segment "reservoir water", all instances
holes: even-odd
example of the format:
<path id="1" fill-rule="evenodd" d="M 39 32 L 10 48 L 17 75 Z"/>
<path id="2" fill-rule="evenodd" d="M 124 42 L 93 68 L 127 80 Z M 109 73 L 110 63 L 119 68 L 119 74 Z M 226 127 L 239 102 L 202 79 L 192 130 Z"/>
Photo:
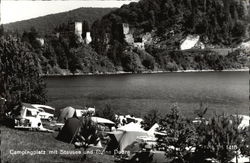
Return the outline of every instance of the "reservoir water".
<path id="1" fill-rule="evenodd" d="M 99 75 L 81 76 L 60 76 L 46 77 L 48 101 L 47 105 L 51 105 L 57 108 L 62 108 L 68 106 L 74 106 L 78 105 L 82 106 L 89 105 L 95 106 L 97 110 L 102 108 L 108 104 L 112 106 L 116 113 L 127 114 L 127 113 L 142 116 L 149 110 L 156 109 L 163 113 L 168 112 L 172 104 L 177 103 L 182 113 L 189 116 L 193 115 L 194 110 L 199 108 L 200 101 L 208 106 L 208 115 L 222 113 L 231 114 L 235 113 L 244 114 L 248 114 L 249 110 L 249 72 L 197 72 L 181 73 L 177 73 L 142 74 Z"/>

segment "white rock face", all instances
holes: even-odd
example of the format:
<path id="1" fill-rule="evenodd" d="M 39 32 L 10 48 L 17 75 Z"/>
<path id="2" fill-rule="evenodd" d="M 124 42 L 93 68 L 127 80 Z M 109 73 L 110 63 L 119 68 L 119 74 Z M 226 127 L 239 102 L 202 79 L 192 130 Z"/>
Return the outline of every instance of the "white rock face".
<path id="1" fill-rule="evenodd" d="M 250 52 L 250 40 L 246 42 L 242 42 L 238 47 L 238 48 L 243 49 L 248 52 Z"/>
<path id="2" fill-rule="evenodd" d="M 181 45 L 180 48 L 181 50 L 185 50 L 190 49 L 194 47 L 195 47 L 195 45 L 199 42 L 200 36 L 198 35 L 188 35 Z"/>

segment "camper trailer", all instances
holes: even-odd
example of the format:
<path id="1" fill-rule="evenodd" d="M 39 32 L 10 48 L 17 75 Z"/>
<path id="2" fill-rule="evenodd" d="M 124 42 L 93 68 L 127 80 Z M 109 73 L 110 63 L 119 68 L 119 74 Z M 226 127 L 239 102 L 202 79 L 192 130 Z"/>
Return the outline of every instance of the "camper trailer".
<path id="1" fill-rule="evenodd" d="M 54 117 L 55 108 L 45 105 L 36 104 L 32 104 L 32 106 L 36 108 L 39 112 L 39 115 L 42 120 L 46 120 L 51 121 L 55 118 Z"/>

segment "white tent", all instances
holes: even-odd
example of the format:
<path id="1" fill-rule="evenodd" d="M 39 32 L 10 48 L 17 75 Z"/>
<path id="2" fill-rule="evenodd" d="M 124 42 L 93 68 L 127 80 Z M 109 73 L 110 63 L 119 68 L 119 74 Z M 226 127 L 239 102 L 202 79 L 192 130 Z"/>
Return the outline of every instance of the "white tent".
<path id="1" fill-rule="evenodd" d="M 143 130 L 140 126 L 141 125 L 132 122 L 128 124 L 117 129 L 118 130 L 113 132 L 109 132 L 107 133 L 112 135 L 111 139 L 114 136 L 120 147 L 120 151 L 124 151 L 125 148 L 129 145 L 135 141 L 136 141 L 137 137 L 144 136 L 148 136 L 148 135 L 147 131 Z"/>
<path id="2" fill-rule="evenodd" d="M 156 131 L 156 129 L 160 126 L 156 123 L 148 130 L 148 134 L 151 136 L 155 136 L 154 135 Z"/>

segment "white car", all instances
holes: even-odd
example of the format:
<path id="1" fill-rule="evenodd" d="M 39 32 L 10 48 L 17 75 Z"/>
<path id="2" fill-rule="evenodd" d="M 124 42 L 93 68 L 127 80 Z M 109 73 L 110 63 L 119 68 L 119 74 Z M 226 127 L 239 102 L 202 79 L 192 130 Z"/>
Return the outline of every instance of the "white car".
<path id="1" fill-rule="evenodd" d="M 54 117 L 54 114 L 46 112 L 47 111 L 54 112 L 55 110 L 56 109 L 46 105 L 32 104 L 33 107 L 37 108 L 39 112 L 38 115 L 40 118 L 45 120 L 52 121 Z"/>

